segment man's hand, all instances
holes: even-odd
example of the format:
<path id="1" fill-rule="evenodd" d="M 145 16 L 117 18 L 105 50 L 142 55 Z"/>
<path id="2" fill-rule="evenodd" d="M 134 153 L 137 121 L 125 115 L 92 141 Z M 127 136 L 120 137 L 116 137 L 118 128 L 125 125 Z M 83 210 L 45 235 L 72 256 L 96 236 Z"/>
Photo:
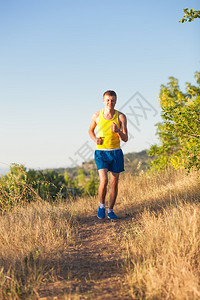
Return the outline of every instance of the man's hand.
<path id="1" fill-rule="evenodd" d="M 97 137 L 96 145 L 97 144 L 98 145 L 102 145 L 103 143 L 103 141 L 104 137 Z"/>
<path id="2" fill-rule="evenodd" d="M 118 133 L 120 130 L 114 122 L 112 122 L 111 129 L 112 131 Z"/>

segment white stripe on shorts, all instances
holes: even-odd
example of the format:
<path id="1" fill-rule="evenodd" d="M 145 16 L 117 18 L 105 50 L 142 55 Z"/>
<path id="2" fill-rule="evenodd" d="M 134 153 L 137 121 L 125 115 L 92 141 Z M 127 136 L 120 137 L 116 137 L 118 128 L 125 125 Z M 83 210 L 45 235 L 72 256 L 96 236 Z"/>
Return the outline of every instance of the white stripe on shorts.
<path id="1" fill-rule="evenodd" d="M 117 148 L 115 149 L 97 149 L 95 150 L 106 151 L 113 151 L 121 149 L 122 148 Z"/>

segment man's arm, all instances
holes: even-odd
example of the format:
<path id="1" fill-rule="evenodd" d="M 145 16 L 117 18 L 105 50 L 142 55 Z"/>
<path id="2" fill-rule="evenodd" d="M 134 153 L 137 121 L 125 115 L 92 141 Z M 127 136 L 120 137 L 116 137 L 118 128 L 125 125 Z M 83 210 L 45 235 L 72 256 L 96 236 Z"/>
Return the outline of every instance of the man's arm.
<path id="1" fill-rule="evenodd" d="M 97 145 L 102 145 L 103 143 L 103 139 L 100 137 L 96 137 L 95 133 L 94 131 L 97 125 L 97 121 L 99 116 L 99 112 L 96 112 L 92 117 L 91 123 L 89 129 L 89 134 L 90 136 Z"/>
<path id="2" fill-rule="evenodd" d="M 126 116 L 122 113 L 120 113 L 119 118 L 121 125 L 120 132 L 119 130 L 118 134 L 122 141 L 127 142 L 128 140 L 128 133 L 127 124 L 127 120 Z"/>
<path id="3" fill-rule="evenodd" d="M 127 120 L 126 116 L 122 113 L 119 113 L 119 118 L 120 126 L 120 130 L 114 122 L 113 123 L 111 126 L 111 130 L 117 133 L 118 133 L 119 136 L 122 141 L 127 142 L 128 140 L 128 135 L 127 124 Z"/>

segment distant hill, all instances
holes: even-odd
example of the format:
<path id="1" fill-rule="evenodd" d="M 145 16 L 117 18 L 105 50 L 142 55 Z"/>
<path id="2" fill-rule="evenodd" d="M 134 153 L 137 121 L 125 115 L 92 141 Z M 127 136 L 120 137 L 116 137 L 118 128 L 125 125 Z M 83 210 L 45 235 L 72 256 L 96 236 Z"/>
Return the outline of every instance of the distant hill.
<path id="1" fill-rule="evenodd" d="M 142 170 L 145 171 L 149 168 L 149 162 L 153 159 L 147 155 L 147 150 L 144 150 L 140 152 L 135 152 L 124 154 L 125 171 L 134 174 L 136 174 Z M 53 170 L 63 174 L 63 173 L 67 172 L 69 175 L 73 177 L 78 175 L 78 171 L 83 168 L 86 174 L 89 174 L 92 169 L 95 172 L 97 172 L 96 165 L 94 159 L 85 162 L 81 164 L 83 165 L 72 168 L 63 168 L 53 169 Z"/>
<path id="2" fill-rule="evenodd" d="M 147 150 L 144 150 L 140 152 L 133 152 L 125 154 L 124 153 L 125 171 L 134 174 L 136 174 L 142 170 L 145 171 L 149 168 L 149 162 L 153 159 L 147 155 Z M 97 170 L 96 165 L 94 159 L 85 162 L 81 164 L 83 165 L 72 168 L 69 167 L 65 168 L 49 168 L 39 171 L 45 174 L 47 172 L 51 170 L 51 171 L 55 171 L 59 173 L 64 174 L 66 171 L 70 177 L 74 177 L 77 176 L 80 169 L 84 169 L 86 176 L 87 174 L 89 175 L 91 170 L 97 173 Z M 0 168 L 0 176 L 3 175 L 9 171 L 9 168 Z"/>
<path id="3" fill-rule="evenodd" d="M 144 150 L 140 152 L 136 152 L 128 153 L 124 155 L 125 167 L 125 171 L 128 172 L 133 173 L 137 173 L 142 170 L 145 171 L 149 168 L 149 163 L 152 161 L 152 157 L 149 157 L 147 153 L 147 150 Z"/>

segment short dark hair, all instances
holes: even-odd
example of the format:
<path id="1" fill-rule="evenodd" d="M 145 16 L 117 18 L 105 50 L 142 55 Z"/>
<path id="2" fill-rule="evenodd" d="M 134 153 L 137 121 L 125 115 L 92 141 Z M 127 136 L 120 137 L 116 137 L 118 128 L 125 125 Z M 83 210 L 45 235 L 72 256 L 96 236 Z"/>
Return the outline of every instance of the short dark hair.
<path id="1" fill-rule="evenodd" d="M 114 96 L 117 101 L 117 95 L 115 91 L 111 90 L 107 90 L 105 93 L 104 91 L 103 98 L 105 95 Z"/>

